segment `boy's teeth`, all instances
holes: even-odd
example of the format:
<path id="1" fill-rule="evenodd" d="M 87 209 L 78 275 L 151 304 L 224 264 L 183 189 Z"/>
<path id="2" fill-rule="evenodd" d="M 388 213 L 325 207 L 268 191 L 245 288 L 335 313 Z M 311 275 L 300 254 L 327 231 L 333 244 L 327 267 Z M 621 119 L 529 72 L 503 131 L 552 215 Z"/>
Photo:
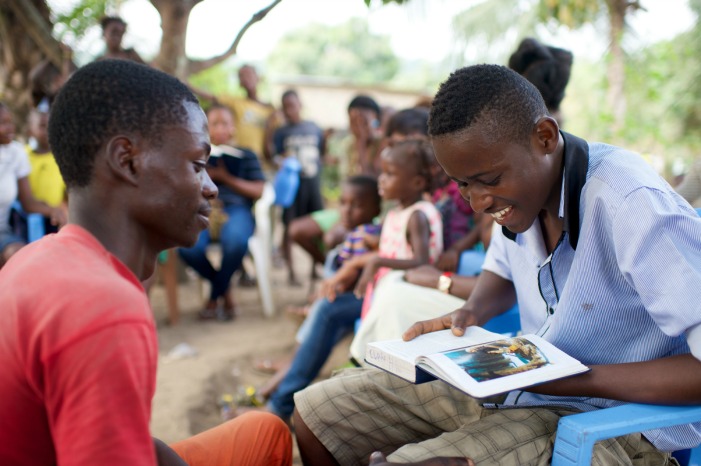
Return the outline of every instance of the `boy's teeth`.
<path id="1" fill-rule="evenodd" d="M 491 214 L 493 218 L 497 219 L 495 220 L 500 220 L 510 211 L 511 207 L 512 206 L 509 206 L 495 213 Z"/>

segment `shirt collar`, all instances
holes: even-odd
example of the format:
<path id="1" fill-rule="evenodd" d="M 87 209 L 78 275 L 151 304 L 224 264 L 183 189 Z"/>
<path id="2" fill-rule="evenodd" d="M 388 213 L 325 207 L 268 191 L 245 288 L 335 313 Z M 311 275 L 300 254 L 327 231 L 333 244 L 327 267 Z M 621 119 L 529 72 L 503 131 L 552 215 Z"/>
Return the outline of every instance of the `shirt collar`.
<path id="1" fill-rule="evenodd" d="M 563 154 L 564 160 L 563 189 L 564 199 L 561 198 L 561 209 L 564 215 L 564 231 L 568 233 L 571 246 L 576 250 L 580 227 L 580 218 L 579 211 L 581 192 L 586 181 L 589 157 L 589 148 L 586 141 L 568 133 L 561 131 L 564 142 L 564 149 Z M 514 241 L 517 235 L 506 228 L 502 227 L 503 235 Z"/>

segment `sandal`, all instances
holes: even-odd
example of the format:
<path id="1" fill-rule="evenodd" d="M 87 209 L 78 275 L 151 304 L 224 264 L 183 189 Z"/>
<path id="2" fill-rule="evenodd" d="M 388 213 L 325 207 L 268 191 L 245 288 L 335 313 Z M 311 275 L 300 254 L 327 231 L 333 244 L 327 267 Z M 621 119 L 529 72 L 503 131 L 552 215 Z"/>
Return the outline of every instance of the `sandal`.
<path id="1" fill-rule="evenodd" d="M 257 372 L 268 375 L 274 374 L 280 370 L 283 367 L 280 361 L 275 359 L 269 358 L 261 358 L 253 362 L 253 369 Z"/>
<path id="2" fill-rule="evenodd" d="M 215 309 L 209 309 L 205 308 L 198 312 L 197 317 L 197 319 L 201 321 L 218 319 L 217 318 L 217 310 Z"/>
<path id="3" fill-rule="evenodd" d="M 233 320 L 236 314 L 234 309 L 217 308 L 215 312 L 215 318 L 219 321 L 229 321 Z"/>
<path id="4" fill-rule="evenodd" d="M 310 305 L 299 306 L 295 306 L 289 305 L 291 306 L 287 306 L 285 310 L 288 315 L 305 319 L 309 313 L 310 309 Z"/>

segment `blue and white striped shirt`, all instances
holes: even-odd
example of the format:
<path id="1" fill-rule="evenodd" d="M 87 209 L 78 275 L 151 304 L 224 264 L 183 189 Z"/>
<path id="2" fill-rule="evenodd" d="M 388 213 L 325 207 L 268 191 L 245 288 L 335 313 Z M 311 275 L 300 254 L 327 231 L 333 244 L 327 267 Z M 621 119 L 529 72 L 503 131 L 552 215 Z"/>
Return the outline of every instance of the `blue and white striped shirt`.
<path id="1" fill-rule="evenodd" d="M 547 254 L 538 220 L 525 233 L 516 235 L 508 231 L 494 236 L 488 250 L 484 268 L 512 281 L 516 290 L 523 332 L 539 334 L 559 348 L 588 365 L 644 361 L 690 352 L 687 336 L 693 330 L 696 337 L 701 326 L 701 219 L 686 201 L 682 198 L 636 154 L 609 145 L 594 143 L 588 146 L 587 142 L 563 132 L 565 143 L 565 165 L 560 210 L 566 230 L 552 254 Z M 531 406 L 538 405 L 573 407 L 584 411 L 623 404 L 613 400 L 575 397 L 557 397 L 517 391 L 508 395 L 505 405 Z M 670 451 L 698 445 L 701 440 L 701 423 L 644 432 L 645 436 L 659 449 Z"/>

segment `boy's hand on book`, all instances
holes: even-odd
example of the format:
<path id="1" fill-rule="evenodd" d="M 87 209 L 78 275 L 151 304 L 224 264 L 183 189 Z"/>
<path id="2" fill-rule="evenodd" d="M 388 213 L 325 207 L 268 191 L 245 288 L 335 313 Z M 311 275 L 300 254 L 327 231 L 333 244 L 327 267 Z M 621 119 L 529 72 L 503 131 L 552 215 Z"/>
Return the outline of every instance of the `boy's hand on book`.
<path id="1" fill-rule="evenodd" d="M 439 457 L 413 463 L 401 463 L 405 465 L 426 466 L 475 466 L 474 462 L 469 458 L 451 457 Z M 371 454 L 369 466 L 381 466 L 398 464 L 400 463 L 392 463 L 387 461 L 384 455 L 380 452 L 375 452 Z"/>
<path id="2" fill-rule="evenodd" d="M 479 325 L 476 317 L 471 311 L 461 308 L 451 313 L 437 318 L 414 323 L 402 336 L 403 341 L 409 341 L 420 335 L 437 331 L 448 329 L 452 329 L 452 333 L 457 336 L 461 336 L 465 333 L 465 329 L 470 326 Z"/>

